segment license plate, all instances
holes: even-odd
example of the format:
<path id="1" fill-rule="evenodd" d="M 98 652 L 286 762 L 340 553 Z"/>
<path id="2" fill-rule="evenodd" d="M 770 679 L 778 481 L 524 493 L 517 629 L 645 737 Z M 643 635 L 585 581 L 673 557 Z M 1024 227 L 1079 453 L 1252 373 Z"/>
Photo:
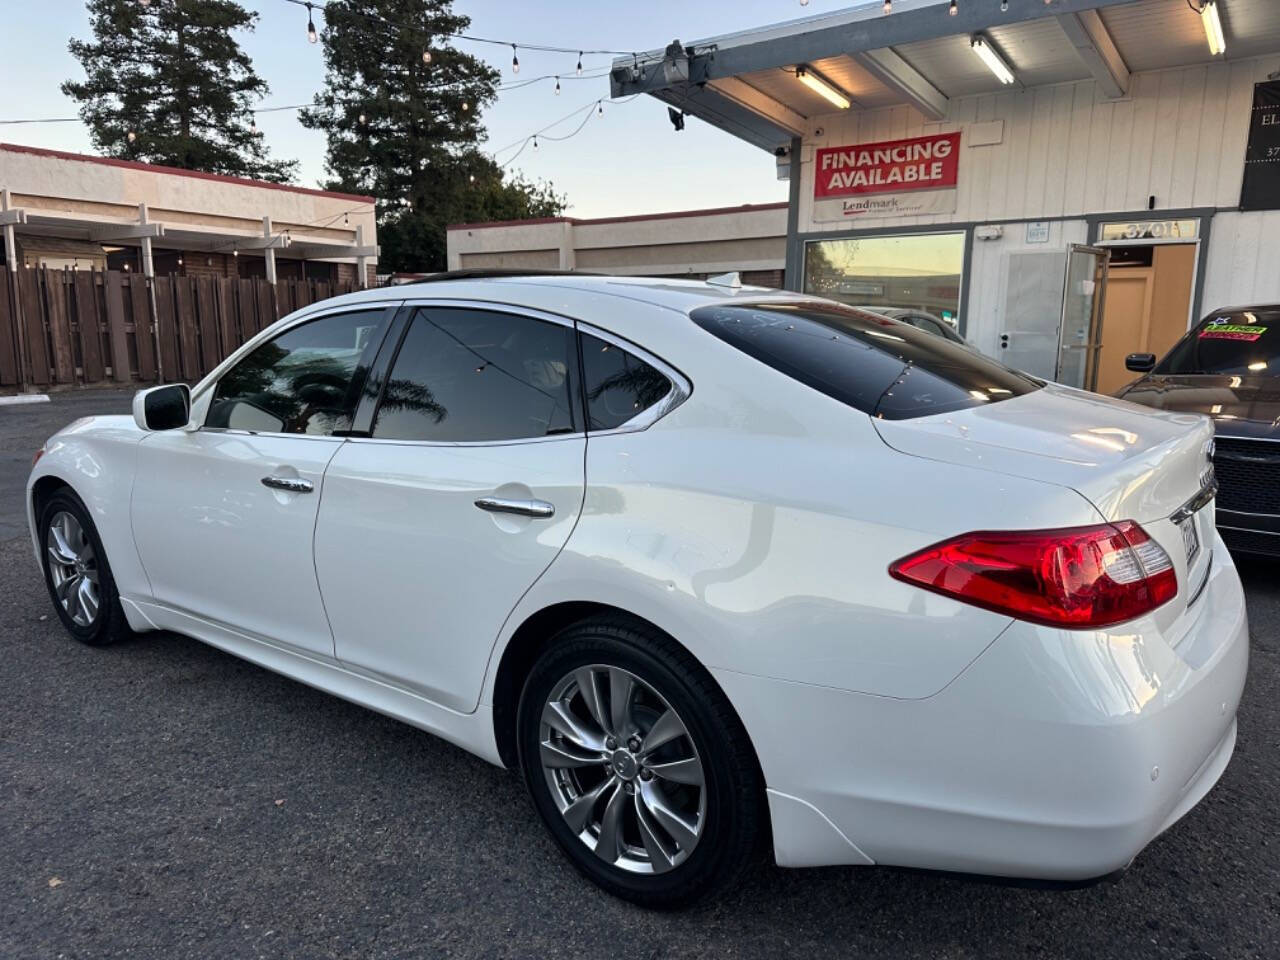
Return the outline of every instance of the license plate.
<path id="1" fill-rule="evenodd" d="M 1200 545 L 1197 527 L 1196 516 L 1193 516 L 1179 524 L 1182 534 L 1187 560 L 1187 568 L 1190 569 L 1200 549 Z"/>

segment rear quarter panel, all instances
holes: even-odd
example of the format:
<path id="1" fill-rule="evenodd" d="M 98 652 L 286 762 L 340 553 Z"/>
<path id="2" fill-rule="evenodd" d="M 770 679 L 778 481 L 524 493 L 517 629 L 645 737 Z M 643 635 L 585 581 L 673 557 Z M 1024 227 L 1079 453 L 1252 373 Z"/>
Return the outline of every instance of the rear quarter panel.
<path id="1" fill-rule="evenodd" d="M 648 619 L 677 638 L 706 666 L 905 699 L 929 697 L 950 682 L 1004 630 L 1010 619 L 893 580 L 886 569 L 897 558 L 963 530 L 1098 523 L 1098 513 L 1082 496 L 1063 487 L 910 457 L 884 445 L 866 415 L 825 397 L 736 351 L 700 330 L 686 317 L 675 323 L 651 315 L 645 329 L 632 328 L 615 317 L 591 321 L 636 341 L 681 369 L 694 384 L 691 398 L 647 432 L 592 436 L 587 443 L 587 495 L 579 523 L 559 557 L 513 611 L 499 646 L 528 615 L 556 602 L 586 600 L 611 604 Z"/>

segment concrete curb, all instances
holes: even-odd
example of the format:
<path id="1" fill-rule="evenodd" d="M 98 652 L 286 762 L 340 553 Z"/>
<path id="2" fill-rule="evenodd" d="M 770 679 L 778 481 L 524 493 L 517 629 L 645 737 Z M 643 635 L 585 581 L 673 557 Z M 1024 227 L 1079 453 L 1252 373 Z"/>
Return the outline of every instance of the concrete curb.
<path id="1" fill-rule="evenodd" d="M 50 401 L 48 394 L 17 394 L 19 395 L 0 396 L 0 406 L 9 405 L 21 405 L 39 403 L 46 403 Z"/>

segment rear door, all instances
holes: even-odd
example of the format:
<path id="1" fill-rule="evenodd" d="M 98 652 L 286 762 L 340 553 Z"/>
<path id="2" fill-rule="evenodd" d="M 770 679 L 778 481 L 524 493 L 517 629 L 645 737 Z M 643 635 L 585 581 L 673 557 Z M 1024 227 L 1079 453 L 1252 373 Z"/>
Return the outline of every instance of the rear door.
<path id="1" fill-rule="evenodd" d="M 495 305 L 454 304 L 411 307 L 397 349 L 358 418 L 355 433 L 334 456 L 325 475 L 315 538 L 315 566 L 340 661 L 357 671 L 390 681 L 455 710 L 471 710 L 477 703 L 490 650 L 510 610 L 556 556 L 572 531 L 583 502 L 585 446 L 575 329 L 569 320 Z"/>

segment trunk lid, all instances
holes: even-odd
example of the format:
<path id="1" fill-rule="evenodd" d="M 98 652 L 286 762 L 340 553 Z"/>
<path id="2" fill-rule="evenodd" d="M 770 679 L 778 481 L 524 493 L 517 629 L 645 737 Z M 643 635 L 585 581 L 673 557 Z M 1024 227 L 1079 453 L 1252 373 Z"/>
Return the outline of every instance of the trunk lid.
<path id="1" fill-rule="evenodd" d="M 950 413 L 904 420 L 872 420 L 882 439 L 892 448 L 909 455 L 1046 482 L 1074 489 L 1093 504 L 1103 519 L 1138 521 L 1169 555 L 1179 575 L 1179 597 L 1162 609 L 1161 626 L 1168 626 L 1196 594 L 1208 572 L 1214 534 L 1212 502 L 1181 523 L 1174 515 L 1197 495 L 1211 476 L 1209 454 L 1214 433 L 1211 421 L 1200 415 L 1162 412 L 1051 383 L 1025 395 Z M 1045 528 L 1062 524 L 1046 516 Z"/>

